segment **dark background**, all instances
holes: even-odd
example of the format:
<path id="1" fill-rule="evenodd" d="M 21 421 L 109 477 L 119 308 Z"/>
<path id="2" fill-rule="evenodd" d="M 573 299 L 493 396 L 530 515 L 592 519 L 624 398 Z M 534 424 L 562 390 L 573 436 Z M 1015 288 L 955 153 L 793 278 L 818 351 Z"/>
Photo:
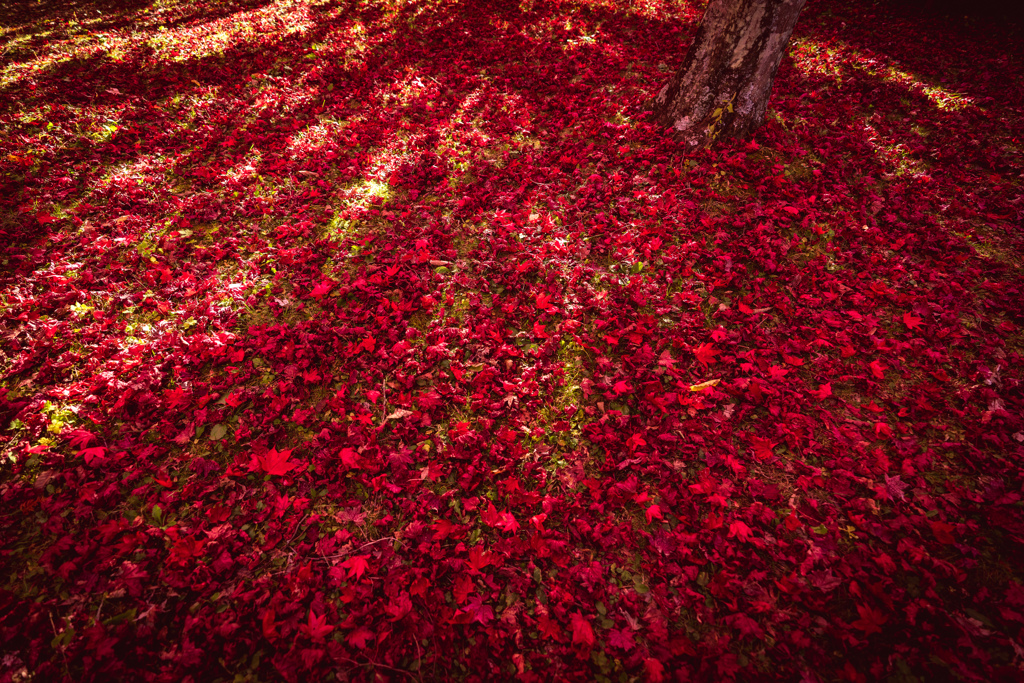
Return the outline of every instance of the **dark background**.
<path id="1" fill-rule="evenodd" d="M 991 19 L 997 19 L 1018 24 L 1024 23 L 1024 0 L 887 0 L 889 5 L 900 6 L 956 17 L 973 17 Z"/>

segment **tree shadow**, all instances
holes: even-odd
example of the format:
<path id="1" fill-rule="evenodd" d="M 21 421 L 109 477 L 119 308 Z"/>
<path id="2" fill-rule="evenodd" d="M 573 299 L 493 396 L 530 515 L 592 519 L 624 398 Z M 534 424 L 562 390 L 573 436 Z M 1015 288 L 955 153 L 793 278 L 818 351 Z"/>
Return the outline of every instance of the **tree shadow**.
<path id="1" fill-rule="evenodd" d="M 168 19 L 160 24 L 170 27 L 194 21 L 209 21 L 229 16 L 237 12 L 271 4 L 273 0 L 230 0 L 211 6 L 198 6 L 193 3 L 179 2 L 175 4 L 145 0 L 33 0 L 28 2 L 5 4 L 0 11 L 0 21 L 10 31 L 17 32 L 34 25 L 48 25 L 58 29 L 47 38 L 61 37 L 60 26 L 68 24 L 74 25 L 86 24 L 91 31 L 103 31 L 134 27 L 146 19 L 143 15 L 151 12 Z"/>
<path id="2" fill-rule="evenodd" d="M 878 177 L 906 176 L 906 182 L 939 180 L 945 187 L 946 205 L 929 207 L 938 216 L 951 206 L 960 208 L 954 215 L 973 216 L 1000 234 L 999 239 L 1006 244 L 1020 244 L 1019 234 L 1013 227 L 1013 216 L 1022 217 L 1009 202 L 1010 196 L 993 188 L 1024 174 L 1024 148 L 1019 142 L 1021 104 L 1024 100 L 1024 52 L 1012 38 L 1016 27 L 966 31 L 963 26 L 921 17 L 900 8 L 900 12 L 874 27 L 837 27 L 833 16 L 810 14 L 802 35 L 795 41 L 787 94 L 804 102 L 807 117 L 818 130 L 833 130 L 836 124 L 847 126 L 836 131 L 875 158 Z M 935 197 L 935 187 L 920 187 L 920 195 Z"/>

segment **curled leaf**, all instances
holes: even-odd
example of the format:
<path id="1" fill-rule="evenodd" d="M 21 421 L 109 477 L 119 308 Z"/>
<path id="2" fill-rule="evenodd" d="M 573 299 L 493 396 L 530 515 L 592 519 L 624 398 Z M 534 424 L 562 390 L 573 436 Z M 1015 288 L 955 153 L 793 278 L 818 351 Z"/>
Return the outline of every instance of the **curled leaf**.
<path id="1" fill-rule="evenodd" d="M 715 378 L 698 384 L 692 385 L 689 387 L 689 391 L 694 392 L 700 392 L 715 386 L 719 384 L 721 380 L 719 378 Z"/>

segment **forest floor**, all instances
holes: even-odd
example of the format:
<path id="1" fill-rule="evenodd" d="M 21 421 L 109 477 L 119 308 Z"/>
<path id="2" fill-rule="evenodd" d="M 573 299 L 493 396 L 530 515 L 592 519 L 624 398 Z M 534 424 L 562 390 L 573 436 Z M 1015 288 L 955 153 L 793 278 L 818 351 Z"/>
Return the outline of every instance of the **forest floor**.
<path id="1" fill-rule="evenodd" d="M 689 155 L 645 117 L 644 106 L 679 64 L 703 10 L 696 2 L 303 0 L 80 2 L 7 5 L 0 32 L 0 530 L 0 681 L 599 680 L 1011 681 L 1024 677 L 1024 265 L 1024 52 L 1019 29 L 847 0 L 809 2 L 781 67 L 766 122 L 753 139 Z"/>

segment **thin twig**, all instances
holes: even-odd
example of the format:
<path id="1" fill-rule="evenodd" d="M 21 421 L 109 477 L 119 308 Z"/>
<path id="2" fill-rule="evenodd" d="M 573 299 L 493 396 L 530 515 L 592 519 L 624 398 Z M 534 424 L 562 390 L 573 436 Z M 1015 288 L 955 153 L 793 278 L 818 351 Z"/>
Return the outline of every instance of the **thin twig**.
<path id="1" fill-rule="evenodd" d="M 398 673 L 404 674 L 414 681 L 421 680 L 415 675 L 409 671 L 381 664 L 368 659 L 366 663 L 362 664 L 354 660 L 346 658 L 341 658 L 340 661 L 348 662 L 359 668 L 368 665 L 375 668 L 379 668 Z"/>
<path id="2" fill-rule="evenodd" d="M 60 646 L 60 650 L 62 657 L 66 675 L 68 680 L 72 680 L 69 669 L 65 650 L 65 646 Z M 52 613 L 48 612 L 48 616 L 51 622 L 52 627 L 55 635 L 55 638 L 59 638 L 59 634 L 56 628 L 55 623 L 52 616 Z"/>
<path id="3" fill-rule="evenodd" d="M 378 543 L 389 540 L 393 540 L 393 536 L 386 536 L 364 544 L 356 548 L 338 554 L 320 557 L 325 561 L 327 561 L 340 558 L 362 550 Z"/>

